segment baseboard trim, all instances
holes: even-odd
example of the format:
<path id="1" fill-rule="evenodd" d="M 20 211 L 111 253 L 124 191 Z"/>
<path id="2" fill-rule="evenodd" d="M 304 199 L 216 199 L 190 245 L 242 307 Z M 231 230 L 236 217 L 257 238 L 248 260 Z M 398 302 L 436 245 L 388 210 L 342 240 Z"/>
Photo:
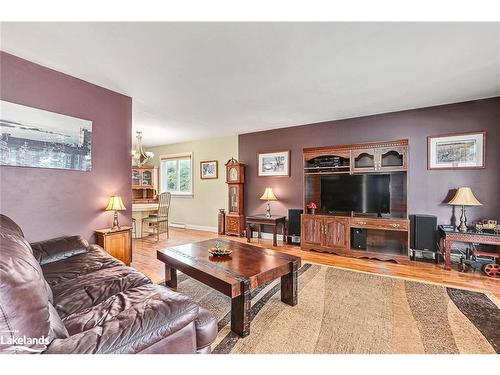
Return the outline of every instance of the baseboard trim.
<path id="1" fill-rule="evenodd" d="M 204 231 L 216 233 L 218 232 L 218 228 L 217 227 L 205 226 L 195 225 L 187 224 L 185 228 L 190 229 Z"/>
<path id="2" fill-rule="evenodd" d="M 170 222 L 169 225 L 171 227 L 183 229 L 186 229 L 186 225 L 181 223 L 176 223 Z"/>
<path id="3" fill-rule="evenodd" d="M 217 227 L 205 226 L 191 224 L 175 223 L 168 224 L 172 227 L 184 229 L 189 229 L 216 233 L 218 232 L 218 228 Z"/>
<path id="4" fill-rule="evenodd" d="M 209 232 L 218 233 L 218 228 L 216 227 L 196 225 L 194 224 L 176 223 L 172 222 L 168 224 L 172 227 L 183 229 L 188 229 L 204 231 Z M 263 239 L 265 239 L 272 240 L 273 236 L 272 233 L 270 233 L 262 232 L 261 235 Z M 281 234 L 277 234 L 277 240 L 282 241 L 283 241 L 283 235 Z M 257 238 L 258 234 L 255 230 L 253 233 L 253 237 L 251 238 Z"/>

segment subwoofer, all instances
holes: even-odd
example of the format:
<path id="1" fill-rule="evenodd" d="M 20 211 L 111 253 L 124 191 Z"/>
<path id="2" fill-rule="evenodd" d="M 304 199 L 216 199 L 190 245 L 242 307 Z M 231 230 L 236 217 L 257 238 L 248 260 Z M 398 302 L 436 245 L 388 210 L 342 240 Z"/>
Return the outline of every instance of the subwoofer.
<path id="1" fill-rule="evenodd" d="M 303 209 L 288 209 L 288 230 L 287 243 L 300 244 L 301 228 L 301 214 L 303 213 Z"/>
<path id="2" fill-rule="evenodd" d="M 367 230 L 362 228 L 352 228 L 351 233 L 351 247 L 354 249 L 366 250 L 367 248 Z"/>
<path id="3" fill-rule="evenodd" d="M 415 250 L 430 251 L 435 252 L 437 248 L 436 244 L 437 240 L 437 217 L 432 215 L 410 215 L 410 249 Z"/>

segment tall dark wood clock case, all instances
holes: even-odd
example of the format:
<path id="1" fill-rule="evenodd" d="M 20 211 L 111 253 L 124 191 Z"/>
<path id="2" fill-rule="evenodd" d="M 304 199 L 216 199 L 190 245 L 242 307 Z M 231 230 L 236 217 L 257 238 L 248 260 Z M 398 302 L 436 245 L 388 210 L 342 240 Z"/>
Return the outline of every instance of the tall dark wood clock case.
<path id="1" fill-rule="evenodd" d="M 228 209 L 226 217 L 225 230 L 226 228 L 226 235 L 230 235 L 243 236 L 245 226 L 244 209 L 244 197 L 243 193 L 244 179 L 244 173 L 245 165 L 232 158 L 225 164 L 226 168 L 226 182 L 228 185 Z"/>

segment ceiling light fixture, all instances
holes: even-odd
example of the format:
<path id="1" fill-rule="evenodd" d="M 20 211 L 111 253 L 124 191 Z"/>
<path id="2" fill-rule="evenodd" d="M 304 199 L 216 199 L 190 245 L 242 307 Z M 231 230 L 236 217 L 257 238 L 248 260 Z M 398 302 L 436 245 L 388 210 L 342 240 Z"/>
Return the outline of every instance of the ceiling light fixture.
<path id="1" fill-rule="evenodd" d="M 154 157 L 154 153 L 152 152 L 147 152 L 143 150 L 142 143 L 142 132 L 138 131 L 137 130 L 136 135 L 137 140 L 136 149 L 132 151 L 132 156 L 134 160 L 135 160 L 138 167 L 142 167 L 147 161 L 153 157 Z"/>

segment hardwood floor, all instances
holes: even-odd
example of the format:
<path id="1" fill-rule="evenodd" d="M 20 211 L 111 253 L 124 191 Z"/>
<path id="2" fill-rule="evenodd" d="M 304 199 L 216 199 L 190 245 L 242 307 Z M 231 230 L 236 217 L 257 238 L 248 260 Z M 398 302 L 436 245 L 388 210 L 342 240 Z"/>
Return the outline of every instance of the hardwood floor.
<path id="1" fill-rule="evenodd" d="M 253 239 L 252 244 L 301 257 L 303 262 L 322 264 L 346 269 L 435 283 L 443 285 L 493 294 L 500 300 L 500 280 L 488 277 L 480 272 L 461 273 L 455 270 L 447 271 L 440 265 L 418 262 L 412 262 L 408 265 L 402 265 L 391 262 L 343 257 L 334 255 L 308 251 L 301 251 L 298 246 L 282 245 L 279 241 L 277 247 L 272 246 L 272 241 L 265 239 Z M 170 228 L 170 237 L 168 241 L 165 234 L 161 235 L 158 243 L 153 235 L 147 239 L 134 239 L 132 266 L 149 276 L 155 283 L 164 279 L 164 264 L 156 259 L 156 249 L 163 248 L 218 237 L 215 233 L 200 231 L 175 228 Z M 218 236 L 220 237 L 243 242 L 245 238 Z"/>

